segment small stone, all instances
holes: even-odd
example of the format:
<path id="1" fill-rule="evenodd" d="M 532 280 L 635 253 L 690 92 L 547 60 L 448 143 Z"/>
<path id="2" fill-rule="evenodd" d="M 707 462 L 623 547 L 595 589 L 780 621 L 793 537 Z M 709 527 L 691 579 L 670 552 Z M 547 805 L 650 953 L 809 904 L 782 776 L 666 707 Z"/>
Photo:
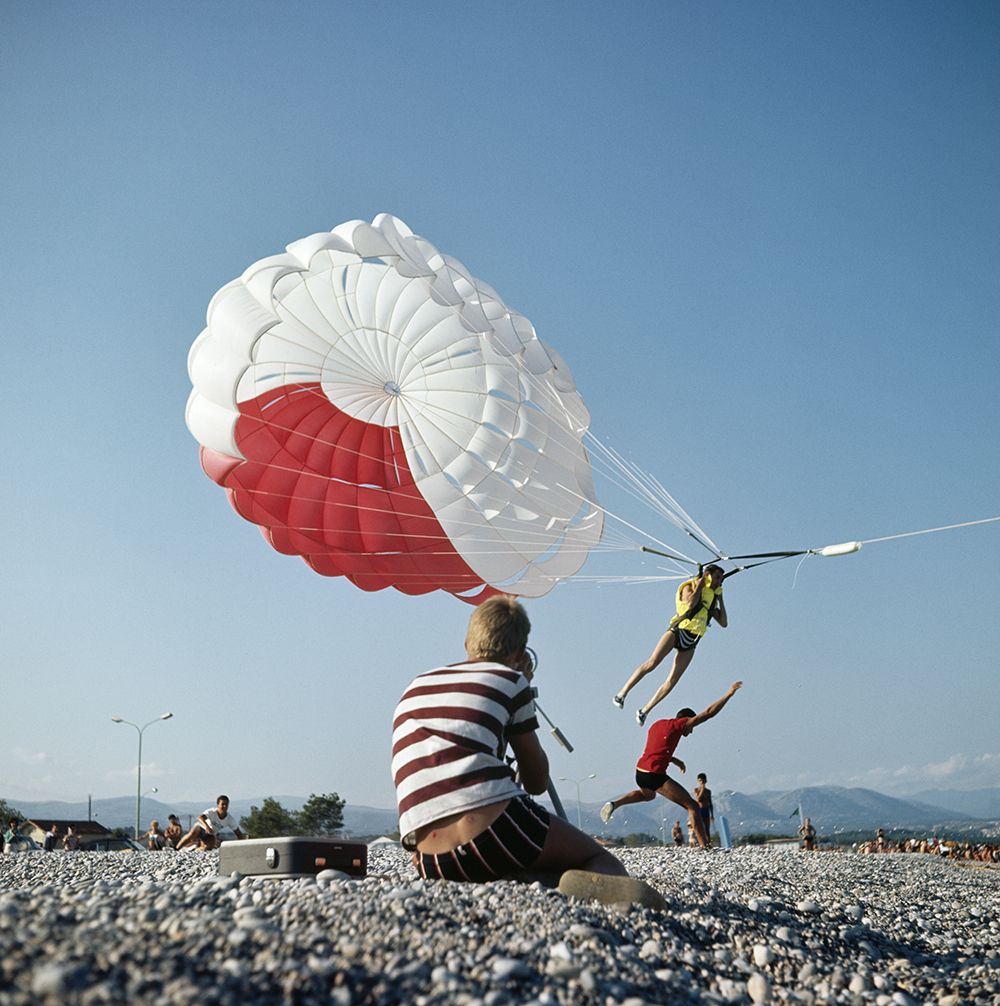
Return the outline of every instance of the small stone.
<path id="1" fill-rule="evenodd" d="M 646 960 L 660 959 L 662 956 L 662 947 L 660 942 L 651 939 L 644 942 L 639 952 L 640 958 Z"/>
<path id="2" fill-rule="evenodd" d="M 522 961 L 512 958 L 499 957 L 493 961 L 491 969 L 494 979 L 502 982 L 514 979 L 530 977 L 532 972 Z"/>
<path id="3" fill-rule="evenodd" d="M 859 974 L 854 974 L 851 978 L 848 987 L 849 991 L 856 994 L 860 994 L 870 989 L 870 985 L 866 978 Z"/>
<path id="4" fill-rule="evenodd" d="M 41 998 L 52 996 L 62 996 L 66 990 L 69 968 L 63 965 L 55 963 L 46 963 L 36 967 L 32 975 L 31 988 L 32 994 Z"/>
<path id="5" fill-rule="evenodd" d="M 774 960 L 774 953 L 770 947 L 762 944 L 756 944 L 753 949 L 753 957 L 755 964 L 759 967 L 764 967 Z"/>
<path id="6" fill-rule="evenodd" d="M 316 874 L 316 882 L 321 886 L 328 886 L 331 884 L 351 880 L 350 876 L 345 872 L 333 869 L 325 869 Z"/>
<path id="7" fill-rule="evenodd" d="M 796 903 L 796 909 L 800 912 L 808 914 L 819 914 L 821 910 L 820 906 L 814 901 L 810 899 L 804 899 Z"/>
<path id="8" fill-rule="evenodd" d="M 903 991 L 897 991 L 893 993 L 891 1000 L 896 1006 L 918 1006 L 917 1001 Z"/>
<path id="9" fill-rule="evenodd" d="M 766 1003 L 770 1000 L 771 988 L 771 984 L 769 980 L 766 976 L 759 973 L 755 973 L 749 977 L 747 984 L 747 992 L 751 999 L 755 1003 Z"/>

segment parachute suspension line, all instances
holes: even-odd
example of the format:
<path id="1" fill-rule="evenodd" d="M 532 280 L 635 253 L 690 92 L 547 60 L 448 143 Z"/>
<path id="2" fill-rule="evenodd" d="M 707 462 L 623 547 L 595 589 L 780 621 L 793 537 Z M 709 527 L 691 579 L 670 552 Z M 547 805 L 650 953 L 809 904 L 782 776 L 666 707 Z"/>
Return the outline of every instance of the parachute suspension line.
<path id="1" fill-rule="evenodd" d="M 588 433 L 585 438 L 610 464 L 633 484 L 640 488 L 639 496 L 656 512 L 668 520 L 716 558 L 724 558 L 718 547 L 656 478 L 622 457 L 618 451 Z M 698 565 L 697 561 L 675 549 L 670 549 L 691 565 Z M 644 534 L 647 539 L 657 541 L 652 535 Z M 665 549 L 671 547 L 659 542 Z"/>
<path id="2" fill-rule="evenodd" d="M 644 502 L 660 515 L 673 522 L 674 518 L 661 499 L 650 486 L 648 476 L 633 464 L 627 461 L 618 451 L 590 435 L 589 439 L 596 454 L 600 455 L 611 471 L 621 475 L 620 484 L 633 487 L 632 495 Z"/>
<path id="3" fill-rule="evenodd" d="M 588 428 L 583 438 L 591 454 L 592 467 L 633 498 L 641 502 L 674 525 L 718 560 L 725 557 L 709 536 L 655 477 L 624 457 L 618 450 L 601 440 Z M 641 548 L 634 541 L 629 544 L 671 560 L 683 578 L 691 573 L 682 569 L 681 563 L 700 568 L 702 564 L 610 511 L 599 503 L 607 518 L 618 521 L 647 541 L 654 541 L 668 551 Z M 548 382 L 528 373 L 525 377 L 549 399 L 565 407 Z"/>
<path id="4" fill-rule="evenodd" d="M 804 562 L 814 554 L 811 550 L 801 557 L 799 561 L 796 565 L 795 571 L 792 582 L 792 590 L 796 588 L 798 574 Z"/>
<path id="5" fill-rule="evenodd" d="M 985 524 L 1000 521 L 1000 515 L 988 518 L 969 521 L 938 527 L 895 534 L 882 537 L 864 540 L 859 544 L 870 544 L 893 540 L 906 537 L 922 535 L 960 528 Z"/>

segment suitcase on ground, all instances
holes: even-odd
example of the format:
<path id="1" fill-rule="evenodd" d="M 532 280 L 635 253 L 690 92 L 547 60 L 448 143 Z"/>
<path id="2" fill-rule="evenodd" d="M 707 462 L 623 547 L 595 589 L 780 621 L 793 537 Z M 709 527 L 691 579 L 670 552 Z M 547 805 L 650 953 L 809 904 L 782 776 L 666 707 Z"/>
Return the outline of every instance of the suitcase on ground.
<path id="1" fill-rule="evenodd" d="M 365 877 L 367 873 L 367 844 L 323 837 L 302 837 L 294 836 L 224 841 L 219 850 L 219 875 L 228 875 L 234 872 L 249 876 L 271 875 L 280 878 L 291 878 L 317 874 L 325 870 L 337 870 L 354 877 Z"/>

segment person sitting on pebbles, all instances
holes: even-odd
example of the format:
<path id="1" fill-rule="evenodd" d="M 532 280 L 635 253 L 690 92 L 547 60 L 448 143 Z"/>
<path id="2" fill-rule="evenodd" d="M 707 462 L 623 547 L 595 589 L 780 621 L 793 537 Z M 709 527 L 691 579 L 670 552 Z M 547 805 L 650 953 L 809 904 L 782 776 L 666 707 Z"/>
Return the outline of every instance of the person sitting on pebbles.
<path id="1" fill-rule="evenodd" d="M 560 888 L 565 893 L 614 901 L 634 900 L 640 887 L 657 899 L 657 892 L 629 876 L 621 862 L 592 838 L 549 812 L 530 797 L 547 792 L 550 766 L 539 741 L 533 687 L 534 659 L 527 647 L 530 624 L 525 608 L 511 596 L 495 595 L 477 607 L 470 618 L 465 643 L 467 660 L 418 675 L 406 688 L 394 712 L 391 761 L 399 813 L 401 838 L 422 878 L 485 883 L 529 870 L 561 874 Z M 504 758 L 508 744 L 516 760 L 517 774 Z"/>
<path id="2" fill-rule="evenodd" d="M 625 805 L 653 801 L 658 793 L 689 811 L 690 821 L 699 846 L 705 848 L 710 845 L 698 804 L 685 788 L 667 776 L 667 770 L 672 762 L 682 773 L 686 771 L 685 763 L 673 755 L 681 738 L 689 735 L 694 728 L 717 715 L 742 685 L 742 681 L 735 681 L 726 694 L 698 714 L 689 708 L 682 708 L 674 719 L 656 720 L 649 729 L 645 749 L 636 766 L 635 777 L 638 788 L 604 804 L 599 815 L 606 824 L 618 808 Z"/>
<path id="3" fill-rule="evenodd" d="M 197 848 L 202 851 L 214 849 L 232 835 L 241 840 L 245 837 L 234 820 L 229 814 L 229 796 L 219 795 L 214 808 L 209 808 L 199 815 L 195 824 L 178 842 L 176 846 L 178 850 L 193 842 L 197 842 Z"/>

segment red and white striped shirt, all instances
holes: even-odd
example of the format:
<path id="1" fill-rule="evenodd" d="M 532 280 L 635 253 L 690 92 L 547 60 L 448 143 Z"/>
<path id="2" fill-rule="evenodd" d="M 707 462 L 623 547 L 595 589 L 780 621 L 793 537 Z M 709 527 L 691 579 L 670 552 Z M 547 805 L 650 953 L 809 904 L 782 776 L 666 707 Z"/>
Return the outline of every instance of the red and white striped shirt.
<path id="1" fill-rule="evenodd" d="M 442 818 L 524 795 L 504 757 L 508 736 L 538 730 L 532 691 L 524 675 L 503 664 L 491 662 L 469 662 L 436 669 L 416 677 L 403 694 L 393 716 L 392 767 L 404 846 L 412 846 L 412 832 Z"/>

